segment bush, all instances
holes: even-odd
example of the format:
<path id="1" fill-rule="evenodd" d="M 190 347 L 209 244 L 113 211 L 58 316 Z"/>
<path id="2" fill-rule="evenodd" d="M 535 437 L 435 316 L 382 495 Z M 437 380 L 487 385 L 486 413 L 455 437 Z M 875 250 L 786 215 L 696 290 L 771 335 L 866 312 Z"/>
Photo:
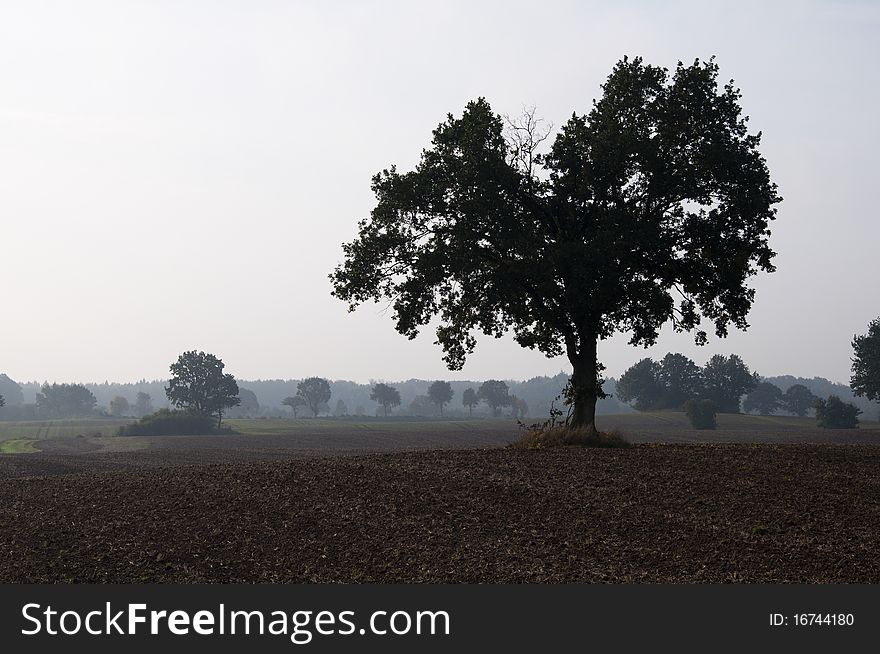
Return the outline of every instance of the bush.
<path id="1" fill-rule="evenodd" d="M 509 446 L 515 449 L 542 449 L 552 447 L 570 446 L 593 447 L 620 448 L 632 447 L 630 443 L 625 439 L 619 431 L 599 432 L 586 429 L 573 428 L 562 425 L 553 425 L 555 426 L 543 427 L 533 426 L 525 431 L 519 439 Z"/>
<path id="2" fill-rule="evenodd" d="M 214 418 L 206 416 L 183 411 L 175 411 L 163 409 L 153 414 L 144 417 L 137 422 L 121 427 L 117 434 L 121 436 L 151 436 L 174 435 L 200 435 L 217 433 Z"/>
<path id="3" fill-rule="evenodd" d="M 717 425 L 716 421 L 717 405 L 712 400 L 704 399 L 703 400 L 691 399 L 684 404 L 684 410 L 693 428 L 700 430 L 715 430 Z"/>
<path id="4" fill-rule="evenodd" d="M 837 395 L 830 395 L 827 400 L 818 399 L 815 404 L 817 423 L 819 427 L 836 429 L 852 429 L 857 427 L 859 423 L 858 415 L 862 413 L 861 409 L 850 403 L 843 402 Z"/>

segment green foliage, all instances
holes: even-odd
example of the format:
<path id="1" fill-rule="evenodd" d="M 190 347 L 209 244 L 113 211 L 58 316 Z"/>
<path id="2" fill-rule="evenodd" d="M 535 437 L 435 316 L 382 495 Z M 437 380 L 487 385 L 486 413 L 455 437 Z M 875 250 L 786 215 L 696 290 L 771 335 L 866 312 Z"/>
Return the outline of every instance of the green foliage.
<path id="1" fill-rule="evenodd" d="M 93 414 L 97 401 L 94 395 L 84 386 L 80 384 L 44 384 L 36 397 L 36 405 L 38 414 L 45 417 L 74 417 L 87 416 Z"/>
<path id="2" fill-rule="evenodd" d="M 810 409 L 814 408 L 817 397 L 803 384 L 794 384 L 787 389 L 782 398 L 782 404 L 785 409 L 795 415 L 803 417 Z"/>
<path id="3" fill-rule="evenodd" d="M 225 364 L 212 354 L 199 351 L 187 351 L 182 354 L 175 363 L 170 366 L 171 376 L 166 392 L 168 399 L 173 406 L 181 408 L 188 412 L 207 416 L 216 415 L 218 428 L 220 427 L 224 410 L 230 407 L 237 406 L 240 402 L 238 386 L 233 376 L 223 372 Z"/>
<path id="4" fill-rule="evenodd" d="M 216 433 L 216 429 L 213 418 L 207 415 L 175 410 L 163 409 L 155 413 L 144 417 L 137 422 L 120 427 L 118 432 L 119 436 L 153 436 L 176 435 L 204 435 Z"/>
<path id="5" fill-rule="evenodd" d="M 294 418 L 298 418 L 298 410 L 307 406 L 307 402 L 299 395 L 291 397 L 287 397 L 282 401 L 282 405 L 289 406 L 292 410 L 294 414 Z"/>
<path id="6" fill-rule="evenodd" d="M 782 390 L 777 386 L 768 382 L 760 382 L 755 387 L 746 397 L 743 402 L 743 410 L 747 413 L 756 413 L 766 416 L 771 415 L 783 406 L 783 402 L 784 398 Z"/>
<path id="7" fill-rule="evenodd" d="M 314 417 L 317 417 L 320 411 L 326 407 L 332 395 L 329 383 L 326 379 L 317 377 L 311 377 L 305 379 L 298 383 L 297 388 L 297 396 L 301 397 L 309 408 L 313 413 Z"/>
<path id="8" fill-rule="evenodd" d="M 871 400 L 880 400 L 880 317 L 870 322 L 867 334 L 854 336 L 852 343 L 854 354 L 852 361 L 851 387 L 856 395 L 866 397 Z"/>
<path id="9" fill-rule="evenodd" d="M 451 401 L 454 394 L 453 390 L 449 382 L 443 381 L 435 381 L 430 386 L 428 390 L 428 396 L 433 403 L 438 406 L 441 416 L 443 412 L 443 406 Z"/>
<path id="10" fill-rule="evenodd" d="M 702 399 L 691 399 L 684 403 L 684 410 L 693 428 L 700 430 L 715 430 L 717 425 L 716 420 L 717 405 L 712 400 Z"/>
<path id="11" fill-rule="evenodd" d="M 738 413 L 740 409 L 740 398 L 754 388 L 758 382 L 758 374 L 752 374 L 749 369 L 738 355 L 733 354 L 728 357 L 721 355 L 715 355 L 709 359 L 702 371 L 702 375 L 704 383 L 704 396 L 716 403 L 719 411 L 723 413 Z"/>
<path id="12" fill-rule="evenodd" d="M 496 380 L 488 380 L 482 384 L 477 392 L 477 397 L 488 405 L 492 410 L 495 417 L 499 416 L 501 407 L 507 406 L 511 405 L 512 399 L 509 393 L 509 387 L 504 381 Z"/>
<path id="13" fill-rule="evenodd" d="M 669 70 L 626 58 L 617 63 L 603 87 L 603 94 L 587 115 L 575 115 L 563 125 L 546 157 L 537 151 L 545 136 L 531 116 L 505 137 L 504 122 L 483 98 L 468 103 L 461 117 L 450 116 L 438 126 L 414 171 L 401 173 L 393 166 L 372 178 L 376 204 L 369 218 L 359 221 L 357 238 L 343 245 L 344 262 L 332 272 L 333 294 L 354 308 L 365 301 L 391 300 L 397 330 L 411 338 L 438 316 L 436 335 L 450 369 L 460 369 L 476 344 L 475 331 L 498 337 L 511 330 L 517 343 L 550 356 L 567 355 L 572 365 L 573 424 L 592 427 L 600 391 L 597 341 L 628 330 L 633 344 L 652 345 L 667 321 L 678 331 L 695 331 L 697 342 L 704 343 L 708 335 L 698 327 L 703 317 L 711 321 L 718 336 L 726 336 L 730 325 L 743 329 L 755 294 L 747 281 L 760 271 L 773 272 L 769 225 L 780 199 L 759 150 L 760 135 L 749 134 L 739 103 L 741 93 L 730 83 L 718 88 L 718 66 L 711 60 Z"/>
<path id="14" fill-rule="evenodd" d="M 383 407 L 384 415 L 387 416 L 390 408 L 401 404 L 399 392 L 394 388 L 383 383 L 378 383 L 373 388 L 370 395 L 370 399 L 376 402 Z"/>
<path id="15" fill-rule="evenodd" d="M 837 429 L 852 429 L 857 427 L 859 423 L 858 416 L 862 411 L 853 404 L 844 402 L 837 395 L 830 395 L 827 400 L 817 399 L 815 406 L 818 427 Z"/>

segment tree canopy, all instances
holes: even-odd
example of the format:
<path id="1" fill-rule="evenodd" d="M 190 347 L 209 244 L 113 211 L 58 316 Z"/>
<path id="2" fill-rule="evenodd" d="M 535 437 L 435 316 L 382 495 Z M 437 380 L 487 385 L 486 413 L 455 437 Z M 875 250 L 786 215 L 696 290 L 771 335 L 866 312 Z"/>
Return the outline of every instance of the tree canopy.
<path id="1" fill-rule="evenodd" d="M 813 393 L 803 384 L 794 384 L 787 389 L 783 395 L 782 402 L 784 408 L 791 413 L 797 416 L 805 416 L 809 410 L 814 408 L 817 399 Z"/>
<path id="2" fill-rule="evenodd" d="M 633 345 L 653 345 L 662 326 L 669 321 L 677 331 L 693 331 L 699 344 L 707 341 L 702 319 L 711 323 L 717 336 L 726 336 L 730 325 L 743 329 L 755 294 L 747 281 L 760 271 L 773 272 L 769 225 L 780 199 L 759 150 L 760 134 L 750 134 L 739 104 L 740 92 L 731 82 L 719 88 L 718 67 L 713 60 L 678 65 L 674 71 L 626 58 L 616 64 L 603 87 L 603 95 L 586 115 L 573 115 L 562 127 L 546 155 L 539 151 L 546 134 L 531 114 L 505 131 L 505 122 L 482 97 L 467 104 L 461 117 L 450 116 L 438 126 L 414 171 L 400 172 L 393 166 L 372 178 L 376 204 L 369 218 L 359 221 L 357 238 L 343 245 L 344 261 L 332 272 L 333 294 L 354 308 L 362 302 L 390 300 L 397 331 L 413 339 L 434 318 L 439 318 L 436 336 L 449 369 L 460 369 L 476 344 L 475 331 L 498 337 L 510 331 L 519 344 L 551 356 L 566 354 L 573 368 L 567 398 L 573 405 L 572 424 L 594 429 L 596 399 L 602 395 L 597 341 L 626 330 Z"/>
<path id="3" fill-rule="evenodd" d="M 755 412 L 761 415 L 768 416 L 774 413 L 783 406 L 784 395 L 781 389 L 774 384 L 765 381 L 759 383 L 748 393 L 743 401 L 743 410 L 747 413 L 751 413 Z"/>
<path id="4" fill-rule="evenodd" d="M 454 392 L 449 382 L 439 380 L 432 383 L 428 390 L 428 397 L 439 409 L 441 416 L 443 413 L 443 406 L 451 401 L 454 394 Z"/>
<path id="5" fill-rule="evenodd" d="M 39 414 L 51 417 L 79 417 L 93 414 L 97 401 L 95 397 L 83 384 L 44 384 L 36 395 L 36 406 Z"/>
<path id="6" fill-rule="evenodd" d="M 852 361 L 851 387 L 857 396 L 865 396 L 871 400 L 880 400 L 880 317 L 870 322 L 867 334 L 854 336 L 852 343 L 854 354 Z"/>
<path id="7" fill-rule="evenodd" d="M 298 410 L 307 406 L 306 401 L 300 395 L 296 395 L 291 397 L 287 397 L 282 401 L 282 405 L 289 406 L 292 410 L 294 414 L 294 418 L 298 418 Z"/>
<path id="8" fill-rule="evenodd" d="M 168 400 L 172 405 L 197 414 L 217 417 L 217 427 L 221 427 L 224 410 L 240 404 L 239 389 L 233 375 L 224 372 L 225 364 L 213 354 L 193 350 L 185 352 L 179 356 L 178 360 L 170 366 L 171 376 L 169 384 L 165 389 Z"/>
<path id="9" fill-rule="evenodd" d="M 510 406 L 512 402 L 512 398 L 509 394 L 509 387 L 504 381 L 496 380 L 488 380 L 480 386 L 477 392 L 477 396 L 487 404 L 492 410 L 495 417 L 499 415 L 501 407 Z"/>
<path id="10" fill-rule="evenodd" d="M 722 355 L 713 355 L 703 368 L 704 393 L 706 398 L 714 401 L 721 413 L 739 413 L 741 397 L 750 392 L 757 384 L 759 379 L 757 374 L 753 374 L 739 356 L 732 353 L 728 358 Z"/>
<path id="11" fill-rule="evenodd" d="M 370 395 L 370 399 L 376 402 L 383 407 L 384 415 L 387 416 L 390 407 L 399 406 L 401 403 L 399 392 L 395 388 L 383 383 L 377 383 L 373 388 Z"/>
<path id="12" fill-rule="evenodd" d="M 469 416 L 472 415 L 472 411 L 473 407 L 478 405 L 480 401 L 476 391 L 472 388 L 468 388 L 463 391 L 462 398 L 462 404 L 467 407 L 469 412 Z"/>
<path id="13" fill-rule="evenodd" d="M 296 395 L 302 398 L 312 412 L 314 417 L 317 417 L 322 408 L 329 402 L 332 394 L 329 383 L 326 379 L 317 377 L 310 377 L 298 382 Z"/>

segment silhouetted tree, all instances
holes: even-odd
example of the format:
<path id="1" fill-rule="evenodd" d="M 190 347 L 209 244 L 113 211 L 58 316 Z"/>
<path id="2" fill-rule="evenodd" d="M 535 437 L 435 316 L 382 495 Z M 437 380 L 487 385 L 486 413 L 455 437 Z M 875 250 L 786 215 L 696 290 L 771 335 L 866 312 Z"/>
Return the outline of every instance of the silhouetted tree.
<path id="1" fill-rule="evenodd" d="M 743 410 L 747 413 L 758 412 L 760 415 L 769 416 L 782 407 L 783 403 L 783 391 L 777 386 L 769 382 L 761 382 L 756 385 L 754 389 L 748 393 L 743 401 Z"/>
<path id="2" fill-rule="evenodd" d="M 339 417 L 344 416 L 348 414 L 348 409 L 346 403 L 342 399 L 338 399 L 334 413 L 335 416 Z"/>
<path id="3" fill-rule="evenodd" d="M 473 407 L 479 404 L 480 400 L 476 392 L 473 388 L 468 388 L 463 391 L 462 400 L 462 404 L 468 408 L 469 412 L 469 416 L 472 416 L 472 411 Z"/>
<path id="4" fill-rule="evenodd" d="M 859 421 L 857 416 L 863 412 L 853 404 L 844 402 L 837 395 L 830 395 L 827 400 L 817 398 L 815 406 L 817 422 L 818 426 L 826 428 L 841 429 L 848 429 L 857 428 Z"/>
<path id="5" fill-rule="evenodd" d="M 240 404 L 239 389 L 233 375 L 223 372 L 225 364 L 213 354 L 193 350 L 182 353 L 176 362 L 170 366 L 171 376 L 169 384 L 165 389 L 167 398 L 172 405 L 197 414 L 217 417 L 217 428 L 221 427 L 224 410 Z"/>
<path id="6" fill-rule="evenodd" d="M 695 331 L 698 344 L 708 339 L 698 327 L 703 316 L 713 323 L 716 335 L 725 337 L 731 324 L 744 330 L 755 291 L 746 284 L 758 271 L 774 271 L 768 239 L 779 197 L 759 150 L 760 134 L 749 134 L 739 105 L 740 91 L 729 83 L 719 90 L 715 61 L 679 64 L 673 73 L 635 59 L 618 61 L 603 87 L 603 96 L 586 116 L 575 115 L 562 127 L 546 157 L 536 153 L 547 133 L 530 120 L 505 139 L 503 121 L 483 98 L 468 103 L 461 118 L 450 116 L 434 130 L 432 142 L 413 171 L 402 174 L 393 167 L 374 176 L 372 187 L 378 201 L 369 218 L 359 221 L 357 238 L 343 245 L 345 260 L 331 275 L 335 296 L 347 302 L 351 310 L 364 301 L 392 301 L 397 330 L 411 338 L 439 315 L 436 337 L 450 369 L 460 369 L 476 344 L 475 330 L 495 336 L 511 329 L 517 343 L 550 356 L 567 355 L 573 369 L 567 400 L 573 404 L 572 425 L 595 430 L 595 401 L 603 396 L 596 342 L 625 329 L 632 344 L 651 345 L 668 320 L 677 331 Z"/>
<path id="7" fill-rule="evenodd" d="M 306 402 L 301 396 L 297 395 L 292 397 L 287 397 L 282 401 L 282 405 L 289 406 L 293 411 L 295 419 L 298 417 L 298 409 L 308 406 Z"/>
<path id="8" fill-rule="evenodd" d="M 151 397 L 147 392 L 137 392 L 134 408 L 134 412 L 137 417 L 143 417 L 152 413 L 153 413 L 153 407 Z"/>
<path id="9" fill-rule="evenodd" d="M 383 383 L 377 383 L 373 388 L 370 395 L 370 399 L 376 402 L 383 407 L 384 415 L 387 416 L 390 407 L 399 406 L 401 402 L 399 392 L 394 388 Z"/>
<path id="10" fill-rule="evenodd" d="M 782 398 L 782 403 L 784 408 L 795 415 L 803 417 L 810 409 L 815 407 L 816 397 L 807 387 L 801 384 L 794 384 L 787 389 Z"/>
<path id="11" fill-rule="evenodd" d="M 680 409 L 688 399 L 703 397 L 704 390 L 701 370 L 691 359 L 684 355 L 677 353 L 668 353 L 659 364 L 658 379 L 662 388 L 662 407 L 670 409 Z"/>
<path id="12" fill-rule="evenodd" d="M 305 379 L 298 383 L 297 388 L 297 395 L 303 398 L 315 417 L 317 417 L 323 406 L 326 406 L 332 395 L 329 383 L 326 379 L 315 377 Z"/>
<path id="13" fill-rule="evenodd" d="M 704 399 L 688 399 L 682 407 L 693 428 L 700 430 L 712 430 L 716 429 L 716 418 L 717 406 L 712 400 Z"/>
<path id="14" fill-rule="evenodd" d="M 527 416 L 529 409 L 527 402 L 523 399 L 518 397 L 515 395 L 511 395 L 511 413 L 513 418 L 523 418 Z"/>
<path id="15" fill-rule="evenodd" d="M 714 401 L 721 413 L 739 413 L 741 397 L 752 390 L 758 384 L 758 374 L 752 374 L 739 356 L 732 353 L 729 358 L 722 355 L 715 355 L 711 357 L 702 370 L 702 374 L 705 390 L 706 398 Z"/>
<path id="16" fill-rule="evenodd" d="M 493 416 L 499 417 L 501 407 L 510 406 L 512 400 L 509 394 L 509 387 L 504 381 L 496 380 L 488 380 L 481 385 L 476 395 L 487 404 L 493 410 Z"/>
<path id="17" fill-rule="evenodd" d="M 5 374 L 0 374 L 0 395 L 2 395 L 9 406 L 15 406 L 23 404 L 24 398 L 22 390 L 20 385 Z"/>
<path id="18" fill-rule="evenodd" d="M 627 403 L 632 403 L 637 410 L 644 411 L 660 408 L 664 391 L 660 378 L 660 364 L 649 358 L 644 358 L 626 370 L 617 382 L 616 391 L 617 398 L 621 401 Z"/>
<path id="19" fill-rule="evenodd" d="M 235 417 L 259 415 L 260 409 L 260 405 L 257 396 L 252 390 L 239 387 L 239 391 L 238 396 L 240 401 L 239 405 L 235 408 L 234 413 Z"/>
<path id="20" fill-rule="evenodd" d="M 131 415 L 131 409 L 129 401 L 124 396 L 114 396 L 109 405 L 110 414 L 115 417 L 121 417 Z"/>
<path id="21" fill-rule="evenodd" d="M 52 385 L 44 384 L 36 395 L 36 404 L 38 413 L 50 417 L 80 417 L 92 414 L 97 403 L 95 396 L 82 384 L 53 384 Z"/>
<path id="22" fill-rule="evenodd" d="M 422 416 L 432 416 L 436 411 L 436 406 L 430 398 L 426 395 L 416 395 L 409 405 L 409 410 L 413 415 Z"/>
<path id="23" fill-rule="evenodd" d="M 856 395 L 866 397 L 871 400 L 880 400 L 880 316 L 869 324 L 867 333 L 861 336 L 857 335 L 853 338 L 852 345 L 854 352 L 852 363 L 851 387 Z"/>
<path id="24" fill-rule="evenodd" d="M 433 403 L 438 406 L 441 416 L 443 413 L 443 407 L 445 404 L 450 402 L 454 394 L 452 387 L 447 381 L 434 381 L 428 389 L 428 396 Z"/>

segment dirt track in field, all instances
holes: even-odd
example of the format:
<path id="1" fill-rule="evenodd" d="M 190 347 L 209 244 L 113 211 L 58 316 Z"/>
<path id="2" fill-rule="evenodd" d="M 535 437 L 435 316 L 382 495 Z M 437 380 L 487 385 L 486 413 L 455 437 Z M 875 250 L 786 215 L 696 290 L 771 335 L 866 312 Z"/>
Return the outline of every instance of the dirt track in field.
<path id="1" fill-rule="evenodd" d="M 126 453 L 4 456 L 0 480 L 0 582 L 723 582 L 880 582 L 880 445 L 644 445 L 622 450 L 566 449 L 527 451 L 498 449 L 438 450 L 334 456 L 224 447 L 175 448 Z M 29 458 L 31 470 L 9 467 Z"/>

